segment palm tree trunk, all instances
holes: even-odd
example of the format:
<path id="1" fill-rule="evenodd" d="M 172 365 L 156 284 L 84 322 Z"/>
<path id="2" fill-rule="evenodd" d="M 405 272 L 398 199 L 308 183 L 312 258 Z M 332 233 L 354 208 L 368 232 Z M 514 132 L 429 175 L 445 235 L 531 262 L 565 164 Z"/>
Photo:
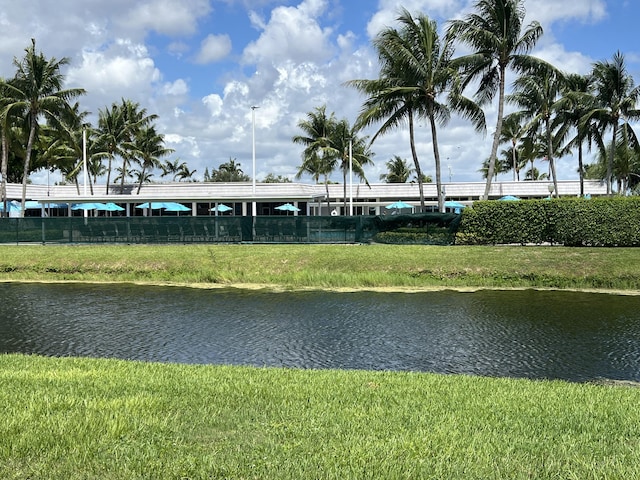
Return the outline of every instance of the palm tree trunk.
<path id="1" fill-rule="evenodd" d="M 431 113 L 429 117 L 435 163 L 436 184 L 437 188 L 438 202 L 438 211 L 442 213 L 444 212 L 444 195 L 441 178 L 441 169 L 439 152 L 437 138 L 437 131 L 436 126 L 435 119 Z"/>
<path id="2" fill-rule="evenodd" d="M 109 193 L 109 188 L 110 178 L 112 166 L 112 156 L 110 153 L 109 156 L 107 171 L 106 186 L 105 194 L 108 195 Z"/>
<path id="3" fill-rule="evenodd" d="M 0 187 L 0 195 L 3 205 L 3 209 L 2 216 L 8 216 L 8 204 L 6 192 L 6 182 L 8 167 L 8 143 L 6 133 L 6 129 L 2 129 L 2 151 L 1 155 L 2 155 L 0 175 L 2 176 Z"/>
<path id="4" fill-rule="evenodd" d="M 516 143 L 515 141 L 512 141 L 512 159 L 514 175 L 514 181 L 519 181 L 519 172 L 517 168 Z"/>
<path id="5" fill-rule="evenodd" d="M 120 194 L 124 194 L 124 186 L 125 180 L 127 173 L 127 161 L 123 156 L 122 173 L 120 189 Z"/>
<path id="6" fill-rule="evenodd" d="M 582 143 L 578 143 L 578 158 L 579 170 L 580 192 L 580 197 L 584 197 L 584 173 L 583 158 L 583 154 Z"/>
<path id="7" fill-rule="evenodd" d="M 547 137 L 547 156 L 548 156 L 550 172 L 551 174 L 554 187 L 555 197 L 559 197 L 557 178 L 554 159 L 553 156 L 553 150 L 551 129 L 549 123 L 549 119 L 546 119 L 545 121 Z"/>
<path id="8" fill-rule="evenodd" d="M 142 184 L 145 176 L 145 172 L 146 166 L 143 165 L 141 173 L 140 180 L 138 185 L 137 194 L 140 194 Z"/>
<path id="9" fill-rule="evenodd" d="M 412 156 L 414 162 L 414 166 L 417 178 L 419 190 L 420 204 L 420 211 L 424 213 L 425 207 L 424 193 L 423 186 L 423 177 L 415 146 L 414 125 L 413 118 L 413 114 L 410 108 L 409 110 L 409 126 L 410 144 Z"/>
<path id="10" fill-rule="evenodd" d="M 610 152 L 607 164 L 606 181 L 606 192 L 607 196 L 612 196 L 612 187 L 613 165 L 616 148 L 615 144 L 616 140 L 618 127 L 618 123 L 617 118 L 613 126 L 613 132 L 612 141 L 611 145 Z"/>
<path id="11" fill-rule="evenodd" d="M 497 154 L 502 126 L 504 110 L 505 84 L 505 72 L 506 68 L 500 65 L 499 101 L 498 99 L 498 111 L 496 125 L 488 167 L 487 177 L 484 194 L 482 198 L 484 200 L 488 200 L 495 168 L 495 161 Z"/>
<path id="12" fill-rule="evenodd" d="M 26 190 L 29 170 L 31 154 L 35 137 L 36 126 L 37 118 L 33 115 L 31 115 L 31 124 L 25 157 L 25 161 L 24 166 L 22 184 L 22 189 L 21 206 L 20 217 L 25 217 L 26 195 Z"/>

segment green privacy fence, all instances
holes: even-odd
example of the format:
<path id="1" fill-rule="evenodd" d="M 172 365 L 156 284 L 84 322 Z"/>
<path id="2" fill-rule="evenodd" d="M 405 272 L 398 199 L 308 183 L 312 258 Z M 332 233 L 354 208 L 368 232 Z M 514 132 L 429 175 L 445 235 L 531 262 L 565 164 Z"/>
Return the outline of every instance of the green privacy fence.
<path id="1" fill-rule="evenodd" d="M 227 242 L 280 243 L 363 243 L 382 240 L 386 243 L 415 243 L 452 244 L 460 215 L 446 214 L 416 214 L 414 215 L 341 217 L 327 216 L 269 216 L 247 217 L 234 216 L 202 217 L 182 216 L 150 217 L 54 217 L 0 218 L 0 243 L 223 243 Z M 406 230 L 402 237 L 410 241 L 393 242 L 390 233 Z"/>

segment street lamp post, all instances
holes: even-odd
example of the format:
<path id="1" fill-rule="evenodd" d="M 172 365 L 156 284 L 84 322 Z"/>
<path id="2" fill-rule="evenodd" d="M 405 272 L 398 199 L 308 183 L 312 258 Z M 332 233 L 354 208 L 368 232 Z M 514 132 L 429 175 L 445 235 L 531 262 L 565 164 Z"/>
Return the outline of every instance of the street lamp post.
<path id="1" fill-rule="evenodd" d="M 257 216 L 256 192 L 256 160 L 255 137 L 255 110 L 260 107 L 256 106 L 251 106 L 252 114 L 252 195 L 253 199 L 252 206 L 252 214 L 254 217 Z"/>

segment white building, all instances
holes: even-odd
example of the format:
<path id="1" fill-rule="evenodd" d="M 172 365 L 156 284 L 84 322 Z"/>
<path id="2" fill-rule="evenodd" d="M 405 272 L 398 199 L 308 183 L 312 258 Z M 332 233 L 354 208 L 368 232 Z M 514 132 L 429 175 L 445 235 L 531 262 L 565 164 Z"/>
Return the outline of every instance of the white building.
<path id="1" fill-rule="evenodd" d="M 119 185 L 110 186 L 110 193 L 105 195 L 105 185 L 94 185 L 94 195 L 84 194 L 84 187 L 80 187 L 80 194 L 75 185 L 27 185 L 27 199 L 31 201 L 30 206 L 37 206 L 29 213 L 46 215 L 52 211 L 50 204 L 66 204 L 67 208 L 56 208 L 56 215 L 83 214 L 71 211 L 71 204 L 94 202 L 113 202 L 125 208 L 123 216 L 152 215 L 150 211 L 134 208 L 144 202 L 178 202 L 190 208 L 192 215 L 218 215 L 216 211 L 210 210 L 220 204 L 232 207 L 229 214 L 248 216 L 252 215 L 255 202 L 257 215 L 275 215 L 281 213 L 274 208 L 284 203 L 291 203 L 301 210 L 296 215 L 380 215 L 386 213 L 385 205 L 401 200 L 415 207 L 420 207 L 419 186 L 413 183 L 397 184 L 382 183 L 345 185 L 341 184 L 265 183 L 256 183 L 254 196 L 252 183 L 180 183 L 165 184 L 143 184 L 139 194 L 137 185 L 126 185 L 122 193 Z M 489 199 L 496 199 L 508 195 L 525 199 L 546 198 L 553 190 L 553 184 L 548 181 L 493 182 Z M 471 205 L 484 194 L 485 182 L 451 182 L 442 184 L 446 200 Z M 578 197 L 580 192 L 579 181 L 558 181 L 558 195 L 562 197 Z M 424 188 L 425 204 L 430 211 L 437 211 L 437 191 L 435 183 L 425 183 Z M 606 186 L 600 181 L 584 181 L 584 193 L 593 196 L 606 195 Z M 22 189 L 21 184 L 7 184 L 7 199 L 20 201 Z"/>

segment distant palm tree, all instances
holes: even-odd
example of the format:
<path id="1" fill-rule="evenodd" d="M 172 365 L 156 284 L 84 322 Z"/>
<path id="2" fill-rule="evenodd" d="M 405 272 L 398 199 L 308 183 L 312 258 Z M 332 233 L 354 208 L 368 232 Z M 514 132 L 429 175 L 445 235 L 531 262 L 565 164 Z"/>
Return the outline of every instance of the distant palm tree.
<path id="1" fill-rule="evenodd" d="M 566 84 L 564 75 L 557 69 L 548 63 L 540 62 L 527 73 L 521 76 L 514 82 L 513 93 L 506 97 L 507 102 L 517 105 L 521 110 L 515 114 L 526 123 L 523 128 L 529 135 L 541 133 L 544 137 L 547 148 L 546 157 L 549 163 L 555 195 L 559 195 L 554 157 L 558 149 L 557 141 L 554 130 L 554 125 L 563 105 L 561 94 L 563 93 Z"/>
<path id="2" fill-rule="evenodd" d="M 61 113 L 69 108 L 69 101 L 85 93 L 84 89 L 62 89 L 64 77 L 60 71 L 62 67 L 68 64 L 69 60 L 65 57 L 58 61 L 54 58 L 48 59 L 41 53 L 36 52 L 35 40 L 32 39 L 32 45 L 25 50 L 25 55 L 20 61 L 15 57 L 13 62 L 17 69 L 14 81 L 5 84 L 10 91 L 8 96 L 12 99 L 4 107 L 0 116 L 4 118 L 15 112 L 23 114 L 29 132 L 26 149 L 22 182 L 21 217 L 25 214 L 26 187 L 28 180 L 32 152 L 39 129 L 38 121 L 42 117 L 53 126 L 59 124 Z"/>
<path id="3" fill-rule="evenodd" d="M 164 146 L 164 135 L 157 132 L 154 126 L 147 126 L 140 129 L 135 136 L 135 150 L 139 156 L 139 161 L 141 168 L 138 178 L 138 188 L 137 193 L 139 194 L 141 189 L 142 183 L 146 181 L 151 177 L 148 171 L 154 168 L 160 168 L 161 164 L 161 158 L 175 151 Z"/>
<path id="4" fill-rule="evenodd" d="M 245 174 L 241 168 L 241 164 L 237 162 L 235 158 L 230 158 L 228 162 L 223 163 L 219 166 L 218 170 L 214 170 L 211 176 L 211 181 L 216 182 L 246 182 L 252 180 L 249 176 Z"/>
<path id="5" fill-rule="evenodd" d="M 373 155 L 369 148 L 367 137 L 358 136 L 356 129 L 351 127 L 346 119 L 344 119 L 331 126 L 331 132 L 329 136 L 329 148 L 326 150 L 329 155 L 336 157 L 338 165 L 343 177 L 343 204 L 346 212 L 347 194 L 347 176 L 350 170 L 368 185 L 363 166 L 373 163 L 371 159 Z"/>
<path id="6" fill-rule="evenodd" d="M 580 196 L 584 196 L 584 181 L 585 171 L 583 159 L 583 146 L 586 144 L 590 151 L 592 144 L 601 144 L 602 140 L 592 120 L 582 121 L 587 113 L 595 108 L 595 98 L 592 92 L 592 82 L 593 78 L 589 75 L 569 74 L 566 78 L 566 89 L 561 100 L 559 119 L 562 123 L 562 129 L 561 136 L 566 137 L 570 131 L 575 131 L 575 135 L 568 140 L 568 146 L 578 150 L 578 169 L 580 185 Z"/>
<path id="7" fill-rule="evenodd" d="M 456 60 L 466 76 L 464 86 L 479 78 L 476 96 L 477 101 L 482 104 L 492 101 L 498 92 L 498 111 L 493 141 L 489 158 L 496 158 L 502 129 L 504 110 L 506 80 L 505 75 L 508 68 L 512 67 L 519 69 L 526 67 L 532 60 L 526 55 L 535 45 L 544 31 L 538 22 L 531 22 L 523 33 L 523 22 L 525 15 L 524 0 L 477 0 L 474 5 L 475 13 L 470 14 L 459 20 L 454 20 L 449 23 L 447 36 L 471 47 L 473 52 Z M 490 161 L 483 200 L 488 198 L 492 183 L 494 163 Z"/>
<path id="8" fill-rule="evenodd" d="M 512 114 L 504 118 L 500 139 L 500 143 L 510 143 L 510 148 L 504 152 L 511 156 L 511 169 L 513 172 L 514 181 L 518 181 L 520 166 L 518 160 L 518 145 L 524 133 L 521 123 L 520 115 Z"/>
<path id="9" fill-rule="evenodd" d="M 408 164 L 407 160 L 395 155 L 392 159 L 386 162 L 387 173 L 380 175 L 380 180 L 386 183 L 406 183 L 415 171 L 415 169 Z"/>
<path id="10" fill-rule="evenodd" d="M 324 177 L 327 206 L 330 210 L 330 202 L 328 186 L 330 176 L 337 164 L 337 158 L 334 151 L 330 150 L 330 137 L 336 124 L 335 114 L 327 115 L 326 110 L 326 104 L 308 113 L 306 119 L 298 122 L 298 126 L 304 133 L 296 136 L 292 138 L 293 143 L 305 146 L 302 155 L 302 162 L 295 177 L 299 179 L 303 174 L 310 174 L 318 184 L 320 177 Z"/>
<path id="11" fill-rule="evenodd" d="M 612 133 L 606 171 L 607 195 L 612 194 L 613 169 L 618 135 L 621 124 L 629 126 L 627 130 L 628 137 L 632 139 L 637 143 L 633 129 L 630 128 L 629 123 L 640 119 L 640 111 L 637 107 L 640 96 L 640 86 L 635 86 L 633 77 L 628 73 L 624 56 L 621 52 L 617 52 L 611 61 L 596 62 L 593 67 L 592 75 L 595 92 L 596 106 L 583 116 L 582 124 L 593 121 L 601 132 L 611 129 Z"/>

